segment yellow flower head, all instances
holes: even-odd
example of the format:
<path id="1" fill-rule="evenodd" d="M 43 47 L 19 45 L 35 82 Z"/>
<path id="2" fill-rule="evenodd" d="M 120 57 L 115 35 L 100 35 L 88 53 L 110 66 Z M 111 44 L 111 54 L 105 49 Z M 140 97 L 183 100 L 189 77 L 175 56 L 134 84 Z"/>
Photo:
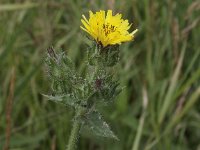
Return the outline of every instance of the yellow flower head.
<path id="1" fill-rule="evenodd" d="M 92 11 L 89 11 L 89 20 L 83 15 L 82 14 L 83 19 L 81 19 L 81 21 L 84 27 L 81 26 L 81 30 L 82 29 L 92 36 L 96 41 L 96 42 L 102 44 L 104 48 L 105 47 L 109 45 L 121 44 L 123 42 L 127 42 L 133 40 L 134 36 L 134 35 L 137 31 L 137 29 L 130 33 L 128 31 L 131 26 L 131 24 L 129 24 L 128 20 L 123 20 L 121 17 L 123 16 L 120 14 L 119 13 L 114 16 L 112 14 L 112 10 L 108 10 L 106 15 L 106 12 L 102 10 L 99 11 L 94 14 Z"/>

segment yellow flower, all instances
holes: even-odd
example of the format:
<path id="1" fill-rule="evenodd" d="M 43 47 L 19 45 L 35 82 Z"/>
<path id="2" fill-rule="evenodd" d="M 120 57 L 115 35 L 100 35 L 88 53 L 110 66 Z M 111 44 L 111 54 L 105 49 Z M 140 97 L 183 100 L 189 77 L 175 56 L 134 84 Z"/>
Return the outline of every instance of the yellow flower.
<path id="1" fill-rule="evenodd" d="M 84 15 L 82 15 L 83 19 L 81 19 L 81 21 L 84 27 L 81 26 L 81 30 L 82 29 L 92 36 L 98 43 L 103 45 L 103 47 L 105 47 L 109 45 L 121 44 L 123 42 L 127 42 L 133 40 L 134 36 L 134 35 L 137 31 L 137 29 L 130 33 L 128 32 L 129 28 L 130 30 L 131 24 L 129 24 L 128 20 L 123 20 L 121 17 L 123 16 L 120 14 L 119 13 L 114 16 L 112 14 L 112 10 L 108 10 L 106 15 L 106 12 L 102 10 L 99 11 L 94 14 L 92 11 L 89 11 L 89 19 L 88 21 Z"/>

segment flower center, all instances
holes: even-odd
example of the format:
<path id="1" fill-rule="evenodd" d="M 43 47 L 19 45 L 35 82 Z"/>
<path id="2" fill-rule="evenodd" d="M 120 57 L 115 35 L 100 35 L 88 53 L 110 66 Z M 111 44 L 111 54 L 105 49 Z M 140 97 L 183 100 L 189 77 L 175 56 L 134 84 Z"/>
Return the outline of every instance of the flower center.
<path id="1" fill-rule="evenodd" d="M 115 32 L 117 27 L 113 25 L 110 25 L 108 22 L 107 24 L 103 24 L 103 29 L 106 36 L 112 32 Z"/>

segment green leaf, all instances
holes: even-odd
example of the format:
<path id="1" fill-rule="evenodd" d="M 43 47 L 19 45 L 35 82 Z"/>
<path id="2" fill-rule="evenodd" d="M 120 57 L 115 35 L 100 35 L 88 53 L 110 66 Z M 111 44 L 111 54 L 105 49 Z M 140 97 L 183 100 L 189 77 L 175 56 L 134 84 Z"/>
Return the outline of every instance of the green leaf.
<path id="1" fill-rule="evenodd" d="M 95 111 L 91 111 L 91 112 L 84 116 L 86 117 L 85 120 L 85 127 L 91 129 L 88 131 L 90 131 L 94 134 L 98 136 L 106 137 L 108 138 L 112 138 L 118 140 L 119 140 L 118 138 L 113 132 L 110 128 L 108 124 L 103 120 L 101 114 L 99 112 Z"/>
<path id="2" fill-rule="evenodd" d="M 79 105 L 81 105 L 81 101 L 73 98 L 68 95 L 58 95 L 54 96 L 50 95 L 51 96 L 43 94 L 42 93 L 43 96 L 54 102 L 59 103 L 66 105 L 75 107 Z"/>

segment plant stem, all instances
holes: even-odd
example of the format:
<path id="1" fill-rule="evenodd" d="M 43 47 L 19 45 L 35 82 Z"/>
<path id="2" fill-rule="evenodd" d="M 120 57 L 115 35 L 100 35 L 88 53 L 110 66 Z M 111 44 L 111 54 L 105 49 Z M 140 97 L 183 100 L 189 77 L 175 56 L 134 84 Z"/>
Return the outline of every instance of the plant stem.
<path id="1" fill-rule="evenodd" d="M 70 137 L 68 142 L 67 149 L 68 150 L 75 150 L 76 148 L 77 142 L 79 137 L 80 127 L 81 129 L 81 124 L 80 120 L 76 119 L 81 116 L 84 111 L 84 109 L 80 107 L 75 111 L 77 111 L 75 117 L 75 119 L 73 123 L 73 127 L 72 128 Z"/>

